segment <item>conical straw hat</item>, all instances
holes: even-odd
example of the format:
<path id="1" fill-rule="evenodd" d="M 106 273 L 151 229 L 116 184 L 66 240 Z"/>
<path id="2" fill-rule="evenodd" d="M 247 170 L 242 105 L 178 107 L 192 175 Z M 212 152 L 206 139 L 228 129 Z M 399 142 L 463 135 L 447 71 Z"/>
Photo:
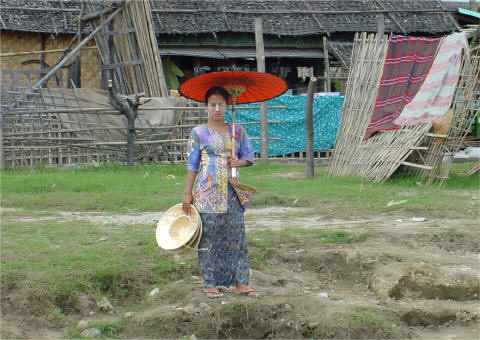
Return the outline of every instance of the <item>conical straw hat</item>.
<path id="1" fill-rule="evenodd" d="M 174 252 L 178 254 L 182 254 L 186 253 L 191 250 L 201 250 L 197 248 L 200 241 L 202 234 L 202 230 L 203 232 L 201 220 L 200 218 L 198 228 L 196 232 L 189 242 L 183 246 L 178 249 L 174 250 Z"/>
<path id="2" fill-rule="evenodd" d="M 170 251 L 178 250 L 189 243 L 198 233 L 201 222 L 198 212 L 192 204 L 192 212 L 190 216 L 186 216 L 182 208 L 182 204 L 177 204 L 166 211 L 162 216 L 157 224 L 156 237 L 157 244 L 163 249 Z"/>

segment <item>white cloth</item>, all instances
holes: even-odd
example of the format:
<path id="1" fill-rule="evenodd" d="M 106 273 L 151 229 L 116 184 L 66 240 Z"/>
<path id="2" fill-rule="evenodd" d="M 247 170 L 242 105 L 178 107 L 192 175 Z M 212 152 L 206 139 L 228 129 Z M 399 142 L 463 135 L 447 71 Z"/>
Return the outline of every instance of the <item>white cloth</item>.
<path id="1" fill-rule="evenodd" d="M 313 67 L 297 67 L 298 77 L 303 79 L 301 80 L 304 81 L 305 81 L 307 77 L 313 77 Z"/>

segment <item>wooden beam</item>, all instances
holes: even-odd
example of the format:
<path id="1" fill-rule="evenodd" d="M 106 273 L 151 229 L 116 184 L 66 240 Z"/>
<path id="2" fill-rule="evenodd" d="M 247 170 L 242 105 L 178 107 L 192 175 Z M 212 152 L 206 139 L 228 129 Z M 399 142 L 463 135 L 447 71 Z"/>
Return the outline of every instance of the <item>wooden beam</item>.
<path id="1" fill-rule="evenodd" d="M 383 35 L 385 32 L 385 20 L 384 15 L 385 14 L 381 13 L 377 15 L 377 30 L 378 34 L 379 34 Z"/>
<path id="2" fill-rule="evenodd" d="M 325 76 L 324 85 L 324 91 L 326 92 L 330 92 L 331 85 L 330 76 L 330 69 L 328 55 L 328 42 L 326 37 L 323 37 L 324 60 L 324 78 Z"/>
<path id="3" fill-rule="evenodd" d="M 453 24 L 454 24 L 458 31 L 461 31 L 462 29 L 457 22 L 453 17 L 451 13 L 446 12 L 447 15 Z M 443 4 L 440 0 L 436 0 L 437 3 L 442 10 L 445 10 L 445 6 Z"/>
<path id="4" fill-rule="evenodd" d="M 433 137 L 437 137 L 444 138 L 448 137 L 448 135 L 442 134 L 428 133 L 424 135 L 427 135 L 425 136 Z"/>
<path id="5" fill-rule="evenodd" d="M 326 32 L 327 36 L 330 37 L 330 32 L 327 31 L 323 26 L 315 14 L 312 14 L 312 16 L 316 22 L 320 29 L 321 30 L 325 32 Z M 311 9 L 307 1 L 305 0 L 303 0 L 304 3 L 306 8 L 309 10 Z"/>
<path id="6" fill-rule="evenodd" d="M 343 58 L 341 54 L 331 42 L 328 46 L 331 50 L 332 49 L 333 54 L 340 60 L 341 64 L 345 67 L 347 71 L 349 70 L 349 66 Z M 348 77 L 343 77 L 341 78 L 345 78 L 346 81 Z"/>
<path id="7" fill-rule="evenodd" d="M 405 29 L 403 27 L 390 12 L 392 11 L 389 11 L 385 13 L 397 26 L 402 32 L 405 35 L 407 35 L 407 33 Z M 379 0 L 375 0 L 376 4 L 383 9 L 384 9 L 384 7 L 380 2 Z M 382 15 L 384 14 L 382 13 L 381 13 Z"/>
<path id="8" fill-rule="evenodd" d="M 433 168 L 432 166 L 424 165 L 422 165 L 405 161 L 404 161 L 400 164 L 407 166 L 419 168 L 428 170 L 432 170 Z"/>
<path id="9" fill-rule="evenodd" d="M 204 8 L 206 9 L 175 9 L 171 10 L 167 9 L 152 9 L 152 12 L 157 13 L 165 13 L 169 14 L 180 13 L 190 14 L 209 13 L 222 13 L 245 14 L 257 15 L 266 14 L 271 14 L 273 13 L 277 15 L 282 14 L 318 14 L 331 15 L 354 14 L 400 13 L 441 13 L 454 12 L 457 10 L 441 9 L 436 8 L 428 9 L 386 9 L 364 10 L 347 10 L 343 11 L 327 10 L 274 10 L 270 9 L 264 10 L 237 10 L 233 9 L 221 10 Z"/>
<path id="10" fill-rule="evenodd" d="M 3 130 L 4 124 L 3 121 L 1 125 L 0 123 L 0 171 L 3 171 L 5 168 L 5 164 L 4 145 L 4 135 Z"/>
<path id="11" fill-rule="evenodd" d="M 262 18 L 257 16 L 254 20 L 255 37 L 256 43 L 257 72 L 265 72 L 265 57 L 264 52 L 263 31 Z M 261 148 L 261 163 L 268 163 L 268 120 L 267 116 L 266 103 L 263 101 L 260 105 L 260 126 Z"/>
<path id="12" fill-rule="evenodd" d="M 64 49 L 55 49 L 51 50 L 34 51 L 16 52 L 0 54 L 0 57 L 9 57 L 26 55 L 41 54 L 56 53 L 63 52 L 66 50 Z M 90 50 L 95 49 L 96 51 L 97 47 L 95 46 L 91 46 L 93 47 L 83 47 L 82 50 Z"/>
<path id="13" fill-rule="evenodd" d="M 313 106 L 314 94 L 316 86 L 317 78 L 311 77 L 309 82 L 305 107 L 305 120 L 306 142 L 306 148 L 307 166 L 306 175 L 307 179 L 314 179 L 314 143 L 313 116 Z"/>
<path id="14" fill-rule="evenodd" d="M 261 10 L 246 10 L 226 9 L 224 10 L 216 8 L 205 8 L 201 9 L 152 9 L 152 13 L 187 13 L 191 14 L 206 13 L 218 13 L 251 14 L 312 14 L 359 14 L 382 13 L 440 13 L 455 12 L 456 10 L 432 8 L 430 9 L 386 9 L 358 10 L 347 10 L 343 11 L 327 10 L 275 10 L 271 9 Z M 80 12 L 80 9 L 58 8 L 25 7 L 11 6 L 6 6 L 1 8 L 3 11 L 10 10 L 45 12 Z"/>
<path id="15" fill-rule="evenodd" d="M 26 11 L 39 12 L 37 11 L 44 12 L 61 12 L 59 13 L 66 12 L 79 12 L 79 9 L 67 8 L 56 8 L 36 7 L 28 7 L 8 6 L 3 6 L 1 11 L 10 10 L 16 11 L 17 10 L 22 11 Z"/>
<path id="16" fill-rule="evenodd" d="M 83 16 L 80 17 L 80 21 L 85 22 L 99 18 L 100 18 L 104 15 L 109 13 L 113 10 L 111 9 L 106 9 L 93 13 L 87 14 Z M 78 21 L 78 18 L 75 19 Z"/>

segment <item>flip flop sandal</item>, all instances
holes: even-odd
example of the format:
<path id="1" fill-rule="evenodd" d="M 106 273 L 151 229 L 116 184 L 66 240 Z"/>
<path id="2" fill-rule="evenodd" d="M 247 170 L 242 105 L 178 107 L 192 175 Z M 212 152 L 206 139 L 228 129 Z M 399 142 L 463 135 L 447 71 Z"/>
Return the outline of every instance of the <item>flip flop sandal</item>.
<path id="1" fill-rule="evenodd" d="M 223 295 L 224 294 L 218 291 L 217 292 L 211 291 L 204 291 L 204 292 L 207 297 L 212 299 L 222 297 Z"/>
<path id="2" fill-rule="evenodd" d="M 247 291 L 241 292 L 235 292 L 235 294 L 240 295 L 244 295 L 252 297 L 257 297 L 255 298 L 259 297 L 259 293 L 256 290 L 252 289 Z"/>

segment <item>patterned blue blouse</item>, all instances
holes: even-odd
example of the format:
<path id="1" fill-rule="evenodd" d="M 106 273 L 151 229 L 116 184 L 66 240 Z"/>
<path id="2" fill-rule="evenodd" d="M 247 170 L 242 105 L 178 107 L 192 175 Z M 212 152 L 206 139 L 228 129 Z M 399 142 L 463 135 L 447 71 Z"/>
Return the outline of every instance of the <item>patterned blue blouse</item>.
<path id="1" fill-rule="evenodd" d="M 232 125 L 228 124 L 228 133 L 222 134 L 209 129 L 206 125 L 201 125 L 194 128 L 191 132 L 187 148 L 188 158 L 188 170 L 198 172 L 198 174 L 194 188 L 194 204 L 200 213 L 227 213 L 228 180 L 231 176 L 231 169 L 228 165 L 227 158 L 231 155 L 232 145 L 231 139 L 232 131 Z M 241 125 L 236 125 L 235 141 L 235 151 L 238 159 L 243 159 L 253 163 L 254 152 L 249 139 L 245 131 Z"/>

